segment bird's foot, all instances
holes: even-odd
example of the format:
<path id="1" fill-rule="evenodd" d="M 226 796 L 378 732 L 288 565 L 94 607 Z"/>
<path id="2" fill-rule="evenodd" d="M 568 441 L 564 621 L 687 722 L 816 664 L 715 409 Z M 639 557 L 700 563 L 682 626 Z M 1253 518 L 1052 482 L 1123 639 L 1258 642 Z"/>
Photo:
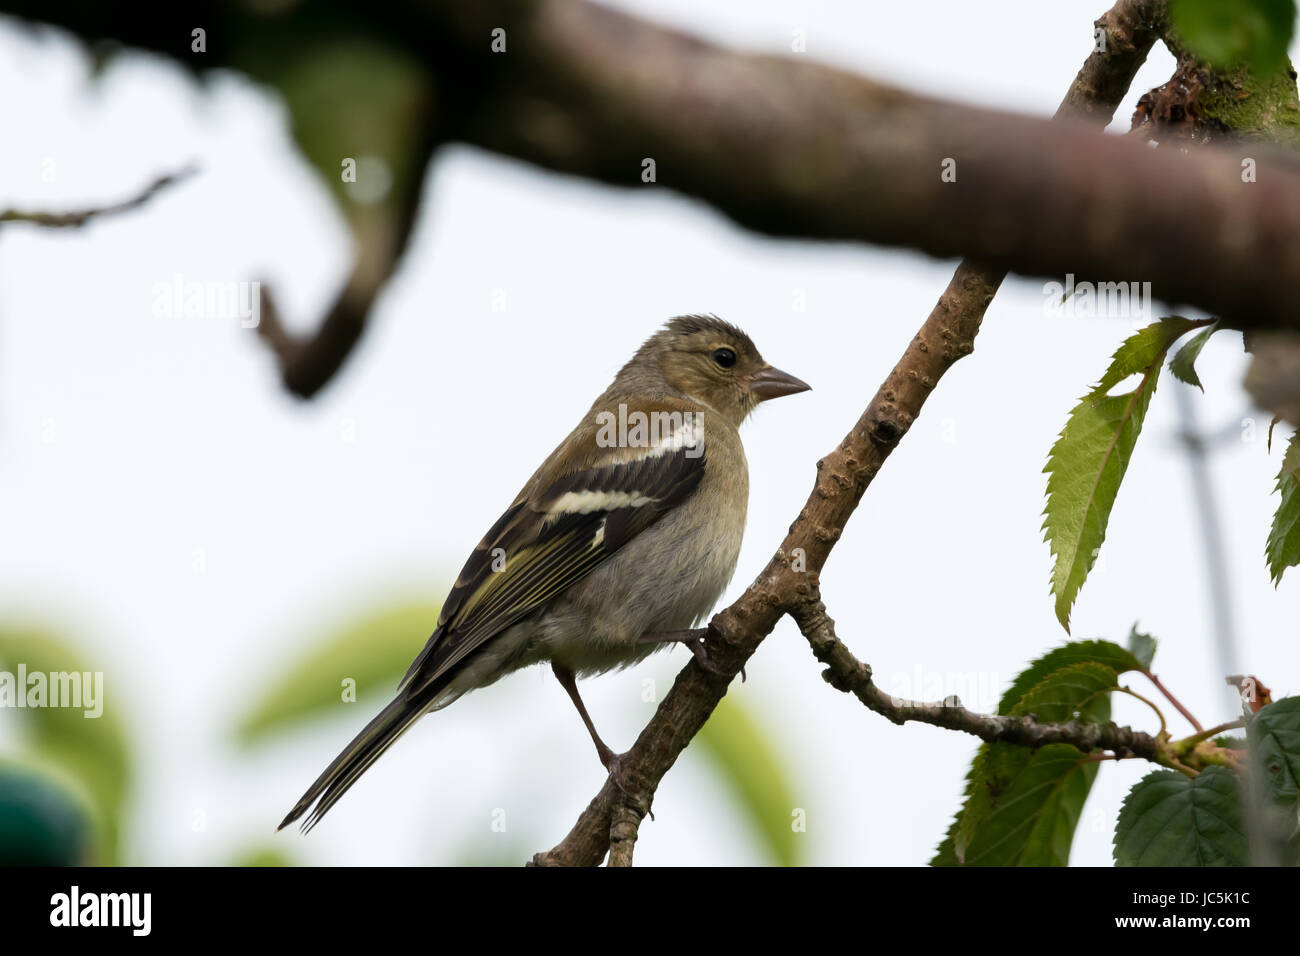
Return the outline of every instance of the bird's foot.
<path id="1" fill-rule="evenodd" d="M 733 676 L 730 672 L 713 663 L 709 656 L 705 642 L 708 628 L 643 635 L 637 643 L 652 643 L 656 644 L 671 643 L 683 644 L 689 649 L 698 665 L 704 670 L 720 677 L 729 678 Z M 739 672 L 742 682 L 746 680 L 746 669 L 742 666 Z"/>

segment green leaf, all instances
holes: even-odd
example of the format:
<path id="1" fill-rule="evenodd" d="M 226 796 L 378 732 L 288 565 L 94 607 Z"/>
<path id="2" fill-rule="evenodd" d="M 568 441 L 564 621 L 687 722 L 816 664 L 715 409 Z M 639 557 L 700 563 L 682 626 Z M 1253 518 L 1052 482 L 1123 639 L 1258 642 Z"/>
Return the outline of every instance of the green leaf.
<path id="1" fill-rule="evenodd" d="M 1248 850 L 1240 804 L 1240 792 L 1236 775 L 1226 768 L 1214 766 L 1206 769 L 1193 779 L 1171 770 L 1158 770 L 1149 774 L 1133 787 L 1122 805 L 1115 832 L 1114 857 L 1117 866 L 1243 866 L 1248 864 Z"/>
<path id="2" fill-rule="evenodd" d="M 1058 647 L 1034 661 L 1014 679 L 1011 685 L 1001 698 L 998 709 L 999 714 L 1019 713 L 1017 706 L 1029 691 L 1053 673 L 1071 665 L 1089 662 L 1099 663 L 1112 669 L 1116 674 L 1143 669 L 1143 664 L 1134 654 L 1109 641 L 1098 640 L 1074 641 Z"/>
<path id="3" fill-rule="evenodd" d="M 1190 50 L 1199 58 L 1218 68 L 1225 69 L 1246 63 L 1258 74 L 1280 66 L 1285 58 L 1293 32 L 1296 15 L 1295 0 L 1172 0 L 1169 10 L 1171 22 Z"/>
<path id="4" fill-rule="evenodd" d="M 1070 744 L 1050 745 L 1035 751 L 1008 743 L 982 744 L 968 772 L 965 803 L 932 861 L 933 865 L 1066 865 L 1073 834 L 1098 766 Z M 1095 656 L 1117 661 L 1123 670 L 1137 663 L 1125 650 L 1107 642 L 1078 642 L 1055 650 L 1033 664 L 1016 679 L 999 709 L 1001 714 L 1034 715 L 1043 723 L 1072 720 L 1107 721 L 1110 715 L 1109 694 L 1116 686 L 1118 668 L 1083 656 L 1090 651 Z M 1053 660 L 1061 666 L 1048 670 Z"/>
<path id="5" fill-rule="evenodd" d="M 22 761 L 59 776 L 82 795 L 93 811 L 94 833 L 91 861 L 100 864 L 118 864 L 120 829 L 125 818 L 126 800 L 132 774 L 130 754 L 121 721 L 122 704 L 130 692 L 114 678 L 120 671 L 106 673 L 96 670 L 65 642 L 40 628 L 0 627 L 0 666 L 15 677 L 22 666 L 28 674 L 91 674 L 91 687 L 99 684 L 103 699 L 90 708 L 40 706 L 4 711 L 19 715 Z M 87 716 L 87 711 L 101 710 L 99 717 Z M 82 704 L 93 703 L 83 696 Z"/>
<path id="6" fill-rule="evenodd" d="M 977 866 L 1065 866 L 1068 862 L 1073 834 L 1099 765 L 1070 744 L 1053 744 L 1034 751 L 981 822 L 965 852 L 965 864 Z"/>
<path id="7" fill-rule="evenodd" d="M 1043 529 L 1054 559 L 1051 588 L 1056 597 L 1055 610 L 1059 621 L 1068 633 L 1070 610 L 1104 542 L 1108 519 L 1138 438 L 1164 356 L 1173 342 L 1197 324 L 1182 317 L 1169 317 L 1138 331 L 1121 345 L 1098 385 L 1076 405 L 1052 450 L 1044 470 L 1048 477 Z M 1107 394 L 1118 383 L 1135 374 L 1142 377 L 1133 391 L 1116 395 Z"/>
<path id="8" fill-rule="evenodd" d="M 1097 384 L 1090 392 L 1088 397 L 1097 398 L 1105 395 L 1124 380 L 1134 375 L 1144 375 L 1157 366 L 1172 344 L 1192 329 L 1204 323 L 1179 316 L 1169 316 L 1139 330 L 1122 342 L 1112 357 L 1111 363 Z"/>
<path id="9" fill-rule="evenodd" d="M 341 712 L 343 708 L 377 706 L 390 700 L 400 680 L 434 628 L 440 609 L 438 605 L 414 602 L 363 614 L 326 638 L 316 649 L 310 651 L 292 670 L 272 685 L 242 718 L 237 729 L 238 740 L 248 745 L 303 721 L 326 714 Z M 355 702 L 345 701 L 345 680 L 355 691 Z"/>
<path id="10" fill-rule="evenodd" d="M 770 743 L 770 735 L 762 729 L 754 713 L 735 697 L 729 696 L 723 698 L 694 741 L 700 746 L 700 752 L 730 787 L 773 861 L 780 865 L 797 866 L 801 862 L 807 838 L 805 832 L 794 830 L 794 814 L 799 808 L 793 793 L 792 779 L 785 762 Z"/>
<path id="11" fill-rule="evenodd" d="M 1254 715 L 1247 727 L 1248 749 L 1253 781 L 1260 781 L 1261 799 L 1258 808 L 1257 822 L 1263 844 L 1278 852 L 1278 862 L 1288 866 L 1300 863 L 1300 697 L 1286 697 L 1267 705 Z"/>
<path id="12" fill-rule="evenodd" d="M 1145 671 L 1150 669 L 1157 646 L 1157 640 L 1150 635 L 1138 631 L 1136 623 L 1134 623 L 1126 643 L 1128 650 L 1140 664 L 1140 669 Z"/>
<path id="13" fill-rule="evenodd" d="M 1281 493 L 1281 499 L 1275 514 L 1266 544 L 1266 552 L 1271 578 L 1275 586 L 1279 585 L 1285 569 L 1300 564 L 1300 431 L 1290 439 L 1277 480 L 1276 491 Z"/>
<path id="14" fill-rule="evenodd" d="M 1219 327 L 1219 323 L 1215 322 L 1192 337 L 1175 353 L 1169 364 L 1170 371 L 1177 379 L 1205 391 L 1195 369 L 1195 363 L 1206 343 Z"/>
<path id="15" fill-rule="evenodd" d="M 1039 683 L 1023 696 L 1011 713 L 1021 715 L 1033 714 L 1039 722 L 1052 723 L 1074 720 L 1090 721 L 1109 718 L 1108 693 L 1117 687 L 1117 674 L 1114 668 L 1095 661 L 1086 661 L 1061 668 Z M 1104 711 L 1105 716 L 1100 716 L 1098 711 Z"/>
<path id="16" fill-rule="evenodd" d="M 1300 813 L 1300 697 L 1286 697 L 1264 707 L 1253 716 L 1247 728 L 1250 752 L 1267 783 L 1268 796 L 1273 802 L 1286 806 L 1294 813 Z"/>

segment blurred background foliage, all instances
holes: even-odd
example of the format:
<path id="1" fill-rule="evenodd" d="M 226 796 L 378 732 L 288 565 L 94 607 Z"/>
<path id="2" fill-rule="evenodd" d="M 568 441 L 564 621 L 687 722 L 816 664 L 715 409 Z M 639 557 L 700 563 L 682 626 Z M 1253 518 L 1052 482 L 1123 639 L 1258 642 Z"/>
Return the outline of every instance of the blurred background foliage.
<path id="1" fill-rule="evenodd" d="M 16 862 L 26 858 L 51 863 L 117 863 L 120 859 L 121 826 L 132 779 L 132 752 L 117 709 L 106 705 L 100 717 L 88 718 L 82 708 L 41 707 L 3 708 L 0 720 L 17 725 L 17 752 L 0 762 L 0 862 Z M 0 669 L 16 675 L 21 665 L 29 675 L 39 672 L 103 672 L 102 663 L 85 660 L 68 642 L 45 628 L 30 626 L 0 626 Z M 105 678 L 103 694 L 111 703 L 115 690 Z"/>
<path id="2" fill-rule="evenodd" d="M 16 753 L 0 755 L 0 863 L 23 865 L 117 864 L 123 861 L 123 830 L 129 817 L 133 754 L 147 747 L 147 741 L 130 741 L 124 731 L 123 696 L 106 684 L 104 712 L 99 718 L 86 718 L 80 709 L 48 707 L 0 710 L 0 721 L 18 725 Z M 252 698 L 231 728 L 232 741 L 249 757 L 264 743 L 338 717 L 340 702 L 387 696 L 397 685 L 437 618 L 439 605 L 420 600 L 389 601 L 364 611 L 309 642 L 311 649 Z M 734 695 L 725 698 L 690 751 L 715 775 L 762 856 L 778 865 L 800 865 L 804 842 L 792 825 L 791 808 L 796 806 L 790 762 L 760 720 L 751 694 L 743 701 Z M 82 659 L 66 641 L 38 628 L 0 628 L 0 667 L 13 673 L 24 663 L 28 672 L 103 670 Z M 448 865 L 520 865 L 556 833 L 513 836 L 508 844 L 468 842 L 452 858 L 428 861 Z M 283 846 L 255 842 L 218 863 L 253 866 L 284 866 L 298 862 Z"/>

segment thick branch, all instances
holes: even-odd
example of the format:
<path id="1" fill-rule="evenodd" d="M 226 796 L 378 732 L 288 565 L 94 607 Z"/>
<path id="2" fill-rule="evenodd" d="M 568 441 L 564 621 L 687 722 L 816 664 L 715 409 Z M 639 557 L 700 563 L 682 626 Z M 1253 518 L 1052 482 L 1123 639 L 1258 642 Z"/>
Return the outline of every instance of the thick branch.
<path id="1" fill-rule="evenodd" d="M 484 1 L 469 14 L 460 4 L 432 0 L 425 6 L 440 43 L 478 54 L 480 97 L 448 135 L 549 168 L 640 189 L 644 160 L 654 160 L 657 183 L 705 200 L 747 228 L 776 235 L 905 245 L 939 256 L 976 255 L 995 268 L 1059 278 L 1070 272 L 1116 280 L 1151 281 L 1155 298 L 1191 303 L 1246 325 L 1300 326 L 1293 299 L 1300 280 L 1300 172 L 1295 163 L 1253 143 L 1248 154 L 1259 161 L 1258 182 L 1242 183 L 1242 146 L 1181 155 L 1149 150 L 1141 142 L 1099 135 L 1083 124 L 1056 124 L 924 98 L 804 59 L 734 53 L 593 5 L 546 0 L 530 4 Z M 1150 4 L 1123 4 L 1130 35 L 1151 36 Z M 1113 86 L 1083 80 L 1077 98 L 1108 97 L 1127 82 L 1117 74 Z M 496 26 L 509 35 L 509 52 L 493 56 L 485 39 Z M 941 163 L 955 160 L 956 182 L 941 181 Z"/>
<path id="2" fill-rule="evenodd" d="M 736 53 L 595 5 L 567 0 L 410 0 L 392 4 L 340 3 L 331 7 L 330 24 L 382 40 L 419 58 L 437 72 L 439 135 L 591 179 L 643 189 L 644 160 L 654 160 L 657 183 L 701 199 L 748 228 L 775 235 L 908 246 L 938 256 L 974 255 L 996 268 L 1059 279 L 1070 272 L 1119 281 L 1152 281 L 1155 298 L 1202 307 L 1241 325 L 1300 328 L 1292 291 L 1300 285 L 1300 164 L 1255 142 L 1186 154 L 1145 149 L 1140 142 L 1099 135 L 1084 124 L 1058 124 L 922 97 L 802 58 Z M 108 33 L 203 68 L 232 64 L 240 34 L 273 23 L 286 36 L 314 36 L 319 5 L 257 8 L 215 5 L 214 17 L 233 40 L 198 58 L 175 37 L 189 35 L 190 8 L 146 20 L 107 17 L 97 8 L 68 0 L 0 0 L 0 8 L 66 26 L 90 40 Z M 1161 4 L 1131 0 L 1116 7 L 1119 44 L 1114 59 L 1137 58 Z M 1128 82 L 1116 71 L 1077 80 L 1077 99 L 1107 103 Z M 1257 182 L 1242 182 L 1242 159 L 1257 159 Z M 956 182 L 941 182 L 941 162 L 956 160 Z M 506 52 L 493 52 L 494 31 L 505 31 Z"/>

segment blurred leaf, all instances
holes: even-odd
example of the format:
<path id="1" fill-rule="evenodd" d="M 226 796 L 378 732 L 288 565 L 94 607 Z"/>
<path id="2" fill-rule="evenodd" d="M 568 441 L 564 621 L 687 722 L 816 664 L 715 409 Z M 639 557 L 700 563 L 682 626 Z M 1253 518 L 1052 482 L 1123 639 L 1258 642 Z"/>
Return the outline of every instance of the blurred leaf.
<path id="1" fill-rule="evenodd" d="M 1151 666 L 1157 647 L 1157 640 L 1152 636 L 1138 631 L 1137 622 L 1132 627 L 1128 638 L 1126 642 L 1127 650 L 1132 654 L 1142 670 L 1149 670 Z"/>
<path id="2" fill-rule="evenodd" d="M 1268 794 L 1270 799 L 1289 808 L 1295 814 L 1300 814 L 1300 697 L 1285 697 L 1264 707 L 1251 719 L 1247 729 L 1252 755 L 1268 784 Z"/>
<path id="3" fill-rule="evenodd" d="M 1043 527 L 1054 561 L 1050 591 L 1056 595 L 1056 614 L 1063 627 L 1069 632 L 1070 610 L 1104 542 L 1107 524 L 1158 380 L 1158 373 L 1169 346 L 1197 323 L 1181 317 L 1167 317 L 1139 331 L 1122 343 L 1098 385 L 1075 406 L 1051 451 L 1044 472 L 1049 475 Z M 1142 376 L 1133 391 L 1116 395 L 1106 394 L 1115 386 L 1135 373 Z"/>
<path id="4" fill-rule="evenodd" d="M 427 171 L 419 163 L 433 108 L 434 85 L 428 67 L 400 48 L 375 37 L 358 34 L 346 25 L 320 21 L 308 28 L 312 35 L 304 37 L 302 24 L 280 19 L 247 36 L 234 61 L 256 79 L 278 88 L 290 113 L 293 136 L 309 163 L 319 171 L 342 211 L 355 225 L 369 221 L 375 213 L 395 217 Z M 342 163 L 346 158 L 357 161 L 356 182 L 344 182 Z"/>
<path id="5" fill-rule="evenodd" d="M 241 867 L 291 867 L 297 865 L 292 859 L 279 848 L 266 845 L 245 849 L 232 860 L 230 865 Z"/>
<path id="6" fill-rule="evenodd" d="M 94 861 L 93 811 L 84 793 L 79 793 L 56 775 L 9 761 L 0 761 L 0 866 L 82 866 Z"/>
<path id="7" fill-rule="evenodd" d="M 538 846 L 543 844 L 545 838 L 527 836 L 516 833 L 508 836 L 503 832 L 493 831 L 491 840 L 486 843 L 482 838 L 477 838 L 453 853 L 450 862 L 440 858 L 436 865 L 454 868 L 470 867 L 477 868 L 505 868 L 518 869 L 533 856 Z"/>
<path id="8" fill-rule="evenodd" d="M 788 768 L 749 709 L 736 698 L 729 695 L 723 699 L 695 739 L 700 752 L 729 785 L 773 860 L 783 866 L 797 866 L 802 859 L 806 834 L 793 829 L 793 813 L 797 808 Z"/>
<path id="9" fill-rule="evenodd" d="M 1275 586 L 1279 584 L 1285 569 L 1300 564 L 1300 430 L 1290 439 L 1277 480 L 1276 491 L 1280 492 L 1281 498 L 1274 517 L 1266 545 L 1266 552 L 1271 578 Z"/>
<path id="10" fill-rule="evenodd" d="M 96 703 L 103 710 L 99 717 L 87 717 L 85 708 L 47 706 L 0 710 L 0 714 L 17 716 L 26 749 L 40 764 L 66 772 L 84 789 L 93 807 L 97 836 L 94 860 L 105 865 L 118 862 L 120 832 L 132 770 L 128 747 L 120 721 L 122 688 L 104 676 L 102 690 L 104 699 Z M 22 665 L 28 674 L 72 673 L 93 675 L 97 673 L 66 644 L 38 628 L 0 627 L 0 665 L 14 675 Z"/>
<path id="11" fill-rule="evenodd" d="M 1227 68 L 1246 63 L 1258 74 L 1279 67 L 1284 60 L 1293 33 L 1296 14 L 1295 0 L 1172 0 L 1169 10 L 1172 23 L 1190 50 L 1199 58 L 1219 68 Z"/>
<path id="12" fill-rule="evenodd" d="M 1036 751 L 1008 743 L 981 744 L 967 777 L 966 800 L 930 864 L 937 866 L 970 865 L 1066 865 L 1075 829 L 1098 766 L 1070 744 L 1049 745 Z M 1110 642 L 1093 641 L 1068 644 L 1033 662 L 1014 682 L 1000 704 L 999 713 L 1018 715 L 1034 714 L 1040 722 L 1103 721 L 1110 719 L 1109 693 L 1117 684 L 1117 669 L 1132 669 L 1136 662 L 1132 655 Z"/>
<path id="13" fill-rule="evenodd" d="M 356 704 L 366 705 L 368 694 L 382 696 L 385 703 L 396 690 L 397 684 L 432 632 L 441 609 L 438 604 L 410 603 L 373 612 L 355 619 L 331 635 L 272 686 L 241 720 L 236 733 L 241 743 L 250 744 L 294 724 L 328 714 L 339 714 L 341 708 L 357 705 L 344 702 L 344 680 L 354 680 Z"/>
<path id="14" fill-rule="evenodd" d="M 1169 769 L 1153 771 L 1136 784 L 1127 796 L 1121 809 L 1115 830 L 1114 857 L 1117 866 L 1243 866 L 1248 864 L 1248 853 L 1240 805 L 1240 794 L 1236 774 L 1225 768 L 1216 766 L 1206 769 L 1193 779 Z"/>
<path id="15" fill-rule="evenodd" d="M 1175 354 L 1169 364 L 1170 371 L 1179 380 L 1205 391 L 1195 369 L 1195 363 L 1208 339 L 1218 330 L 1220 324 L 1216 322 L 1191 337 Z"/>

